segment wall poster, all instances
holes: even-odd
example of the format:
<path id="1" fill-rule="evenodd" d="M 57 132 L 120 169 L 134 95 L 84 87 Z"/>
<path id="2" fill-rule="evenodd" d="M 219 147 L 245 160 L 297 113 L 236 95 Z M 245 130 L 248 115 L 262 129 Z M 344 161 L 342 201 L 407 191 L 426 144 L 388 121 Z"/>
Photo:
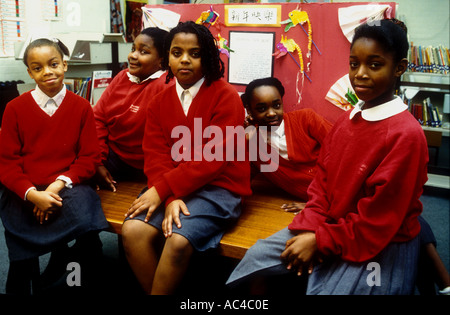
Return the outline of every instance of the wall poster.
<path id="1" fill-rule="evenodd" d="M 273 59 L 275 36 L 275 32 L 255 32 L 229 31 L 229 45 L 232 52 L 230 53 L 228 69 L 228 82 L 234 84 L 241 84 L 245 85 L 249 83 L 254 79 L 273 76 Z"/>

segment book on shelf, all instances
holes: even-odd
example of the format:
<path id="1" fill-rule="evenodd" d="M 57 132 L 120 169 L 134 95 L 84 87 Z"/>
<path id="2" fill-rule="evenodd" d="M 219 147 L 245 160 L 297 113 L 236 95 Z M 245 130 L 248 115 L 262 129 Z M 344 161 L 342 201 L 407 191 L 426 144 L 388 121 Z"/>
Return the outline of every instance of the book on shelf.
<path id="1" fill-rule="evenodd" d="M 110 83 L 112 80 L 112 70 L 103 70 L 101 71 L 93 71 L 92 80 L 92 85 L 91 96 L 90 101 L 92 105 L 95 105 L 98 100 L 103 92 Z"/>
<path id="2" fill-rule="evenodd" d="M 64 83 L 67 89 L 84 98 L 88 100 L 93 106 L 100 97 L 103 92 L 112 80 L 112 70 L 105 70 L 101 71 L 93 71 L 92 77 L 82 78 L 65 78 Z"/>
<path id="3" fill-rule="evenodd" d="M 65 83 L 67 89 L 84 98 L 88 100 L 90 100 L 91 94 L 91 87 L 92 81 L 91 77 L 86 77 L 88 78 L 66 78 L 64 81 L 64 85 Z"/>
<path id="4" fill-rule="evenodd" d="M 431 73 L 446 74 L 450 74 L 450 53 L 448 48 L 441 45 L 436 47 L 430 46 L 425 47 L 421 46 L 415 46 L 412 41 L 410 47 L 408 54 L 408 71 L 415 72 Z"/>
<path id="5" fill-rule="evenodd" d="M 411 114 L 417 119 L 420 124 L 424 126 L 435 127 L 442 127 L 442 119 L 438 108 L 432 105 L 430 98 L 429 97 L 423 100 L 422 104 L 418 103 L 411 104 L 409 107 Z"/>

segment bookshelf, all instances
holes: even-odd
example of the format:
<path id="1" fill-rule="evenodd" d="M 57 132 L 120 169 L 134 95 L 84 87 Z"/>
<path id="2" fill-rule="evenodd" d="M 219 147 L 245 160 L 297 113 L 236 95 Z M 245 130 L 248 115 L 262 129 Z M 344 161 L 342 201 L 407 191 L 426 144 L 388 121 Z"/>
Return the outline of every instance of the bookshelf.
<path id="1" fill-rule="evenodd" d="M 90 42 L 86 45 L 83 45 L 81 49 L 72 53 L 72 57 L 68 62 L 68 71 L 67 76 L 84 77 L 91 76 L 93 71 L 96 71 L 114 68 L 118 64 L 126 62 L 128 54 L 131 50 L 132 43 L 100 43 Z M 83 56 L 83 58 L 74 58 L 73 55 Z M 113 73 L 114 75 L 118 73 Z"/>
<path id="2" fill-rule="evenodd" d="M 441 132 L 443 136 L 449 137 L 450 125 L 450 119 L 448 105 L 446 103 L 446 99 L 450 93 L 450 75 L 448 74 L 427 73 L 415 72 L 405 72 L 402 77 L 399 90 L 404 99 L 407 99 L 410 107 L 415 104 L 423 105 L 424 101 L 428 99 L 434 107 L 436 107 L 439 114 L 439 118 L 441 122 L 440 126 L 431 126 L 423 124 L 424 129 L 432 130 Z"/>
<path id="3" fill-rule="evenodd" d="M 399 91 L 401 96 L 406 100 L 412 113 L 414 104 L 426 109 L 427 100 L 436 108 L 440 116 L 441 123 L 432 125 L 420 121 L 428 142 L 430 157 L 430 161 L 428 170 L 429 174 L 429 180 L 426 185 L 439 188 L 450 189 L 450 167 L 448 158 L 449 154 L 450 120 L 449 106 L 450 90 L 450 74 L 414 72 L 405 72 L 401 79 Z"/>

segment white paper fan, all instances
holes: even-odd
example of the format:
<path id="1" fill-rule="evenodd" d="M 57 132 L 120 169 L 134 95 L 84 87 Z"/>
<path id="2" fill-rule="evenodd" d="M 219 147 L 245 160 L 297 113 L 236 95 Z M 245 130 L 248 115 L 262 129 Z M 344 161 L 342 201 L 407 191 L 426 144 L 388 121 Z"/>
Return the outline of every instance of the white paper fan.
<path id="1" fill-rule="evenodd" d="M 367 5 L 357 5 L 338 9 L 338 14 L 339 24 L 343 33 L 351 43 L 356 27 L 366 22 L 376 23 L 377 20 L 381 20 L 385 18 L 391 18 L 392 8 L 388 5 L 371 4 Z"/>
<path id="2" fill-rule="evenodd" d="M 144 28 L 151 27 L 157 27 L 164 30 L 169 31 L 176 26 L 177 26 L 181 16 L 179 14 L 169 10 L 158 8 L 152 8 L 142 7 L 143 14 L 142 18 L 143 26 Z"/>
<path id="3" fill-rule="evenodd" d="M 349 101 L 349 97 L 354 97 L 357 101 L 356 95 L 351 85 L 348 73 L 335 82 L 331 87 L 326 95 L 325 99 L 340 108 L 346 110 L 352 109 L 353 107 L 352 103 Z M 347 95 L 352 94 L 351 96 Z"/>

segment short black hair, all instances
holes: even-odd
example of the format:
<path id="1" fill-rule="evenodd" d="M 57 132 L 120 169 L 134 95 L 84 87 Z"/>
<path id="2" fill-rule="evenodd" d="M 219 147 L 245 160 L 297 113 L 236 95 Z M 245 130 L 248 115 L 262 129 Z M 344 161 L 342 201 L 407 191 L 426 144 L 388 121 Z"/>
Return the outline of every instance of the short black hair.
<path id="1" fill-rule="evenodd" d="M 26 48 L 24 53 L 23 60 L 24 64 L 28 67 L 28 55 L 30 50 L 37 47 L 48 46 L 54 47 L 59 53 L 60 54 L 62 59 L 63 59 L 65 55 L 69 57 L 70 55 L 69 49 L 58 39 L 39 38 L 31 42 Z"/>
<path id="2" fill-rule="evenodd" d="M 255 79 L 248 84 L 244 93 L 241 95 L 241 99 L 243 103 L 244 107 L 248 107 L 250 104 L 251 99 L 254 89 L 255 89 L 261 86 L 271 86 L 275 87 L 278 91 L 281 97 L 283 97 L 285 93 L 285 91 L 284 87 L 280 81 L 280 80 L 274 77 L 267 77 L 265 78 Z"/>
<path id="3" fill-rule="evenodd" d="M 171 43 L 175 35 L 179 33 L 187 33 L 196 34 L 200 48 L 202 71 L 205 78 L 205 84 L 208 85 L 224 76 L 224 64 L 220 57 L 220 52 L 219 52 L 216 40 L 207 27 L 196 23 L 192 21 L 187 21 L 185 22 L 181 22 L 174 28 L 170 31 L 166 41 L 166 53 L 164 56 L 162 63 L 163 68 L 168 69 L 167 82 L 174 77 L 174 76 L 168 64 Z"/>
<path id="4" fill-rule="evenodd" d="M 386 52 L 394 54 L 394 62 L 398 62 L 407 56 L 409 45 L 407 37 L 407 29 L 405 25 L 402 21 L 395 19 L 384 19 L 386 20 L 375 21 L 363 24 L 356 28 L 354 37 L 353 38 L 351 46 L 352 47 L 356 40 L 360 38 L 370 38 L 376 40 L 381 45 L 382 45 Z"/>
<path id="5" fill-rule="evenodd" d="M 162 29 L 155 27 L 150 27 L 143 29 L 140 34 L 148 36 L 152 38 L 154 47 L 156 48 L 160 57 L 164 57 L 165 51 L 165 41 L 167 37 L 168 33 L 168 32 Z"/>

